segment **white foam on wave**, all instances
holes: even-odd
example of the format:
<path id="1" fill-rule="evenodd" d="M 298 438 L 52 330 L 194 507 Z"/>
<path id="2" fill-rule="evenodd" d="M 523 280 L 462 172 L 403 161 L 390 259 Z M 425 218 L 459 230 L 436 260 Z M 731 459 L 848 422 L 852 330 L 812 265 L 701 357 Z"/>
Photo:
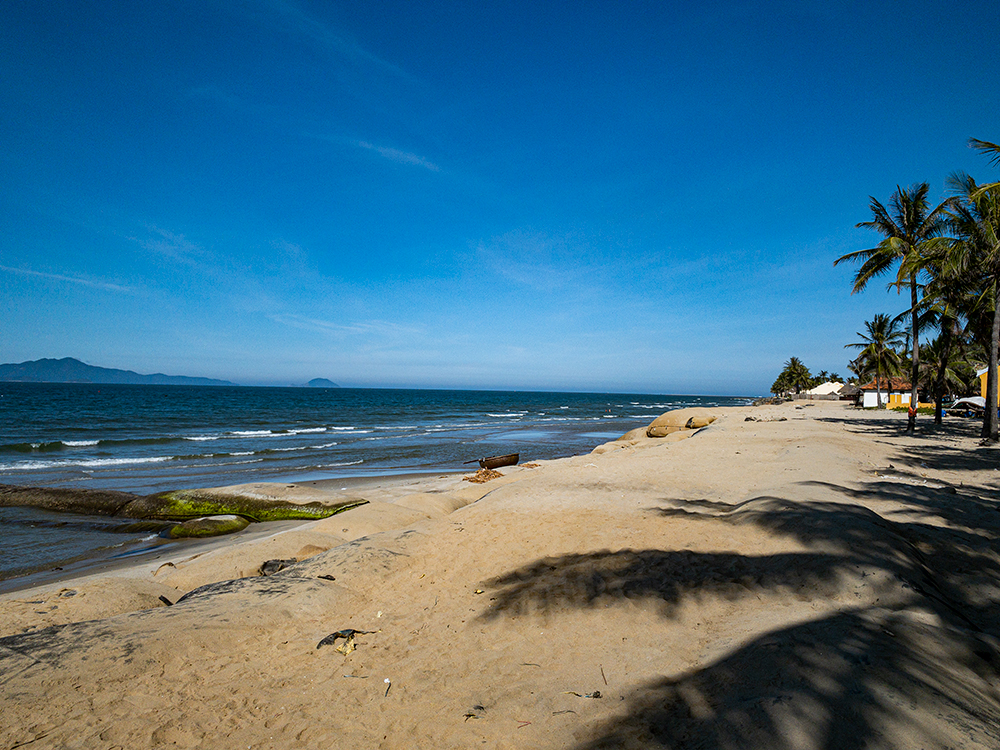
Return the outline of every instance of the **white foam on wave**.
<path id="1" fill-rule="evenodd" d="M 65 440 L 61 442 L 65 445 L 71 447 L 75 447 L 94 446 L 99 444 L 99 440 Z"/>
<path id="2" fill-rule="evenodd" d="M 327 431 L 327 427 L 318 427 L 314 428 L 299 428 L 288 430 L 288 434 L 303 434 L 322 433 Z"/>
<path id="3" fill-rule="evenodd" d="M 155 457 L 114 458 L 98 459 L 62 459 L 47 461 L 31 461 L 15 463 L 0 464 L 0 471 L 15 471 L 44 469 L 75 466 L 80 467 L 99 467 L 154 463 L 160 463 L 175 460 L 175 456 L 159 456 Z"/>
<path id="4" fill-rule="evenodd" d="M 230 434 L 242 437 L 258 437 L 273 436 L 275 433 L 270 430 L 248 430 L 244 431 L 231 431 Z"/>
<path id="5" fill-rule="evenodd" d="M 355 461 L 339 463 L 328 464 L 319 466 L 318 468 L 331 468 L 349 466 L 364 463 L 364 459 L 360 459 Z"/>
<path id="6" fill-rule="evenodd" d="M 184 438 L 185 440 L 202 442 L 200 441 L 214 441 L 219 439 L 219 436 L 190 436 Z"/>
<path id="7" fill-rule="evenodd" d="M 221 462 L 212 465 L 213 467 L 222 466 L 229 466 L 259 463 L 264 461 L 264 459 L 258 458 L 243 461 Z"/>

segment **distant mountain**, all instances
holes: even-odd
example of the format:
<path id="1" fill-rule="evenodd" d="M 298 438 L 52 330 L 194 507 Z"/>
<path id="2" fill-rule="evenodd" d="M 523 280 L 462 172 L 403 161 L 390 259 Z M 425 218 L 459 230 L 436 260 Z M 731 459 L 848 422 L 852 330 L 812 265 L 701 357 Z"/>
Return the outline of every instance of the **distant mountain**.
<path id="1" fill-rule="evenodd" d="M 197 377 L 171 376 L 159 373 L 150 375 L 142 375 L 132 371 L 92 366 L 73 358 L 45 359 L 20 363 L 0 365 L 0 381 L 13 382 L 48 382 L 71 383 L 116 384 L 193 385 L 235 385 L 227 381 Z"/>
<path id="2" fill-rule="evenodd" d="M 316 378 L 311 380 L 306 384 L 308 387 L 323 388 L 338 388 L 339 386 L 335 383 L 325 378 Z"/>

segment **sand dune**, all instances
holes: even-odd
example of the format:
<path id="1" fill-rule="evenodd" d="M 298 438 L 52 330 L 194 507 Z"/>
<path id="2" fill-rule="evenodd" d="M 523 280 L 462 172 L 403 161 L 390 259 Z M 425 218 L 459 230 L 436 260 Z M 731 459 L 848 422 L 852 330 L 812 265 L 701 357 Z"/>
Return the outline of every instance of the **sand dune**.
<path id="1" fill-rule="evenodd" d="M 370 504 L 273 534 L 239 535 L 199 548 L 201 552 L 0 596 L 0 747 L 44 747 L 701 748 L 1000 747 L 1000 569 L 997 449 L 977 447 L 975 425 L 958 423 L 911 438 L 901 435 L 906 415 L 862 413 L 829 401 L 810 405 L 718 410 L 718 420 L 679 439 L 629 435 L 588 455 L 503 470 L 505 477 L 477 486 L 453 476 L 352 491 Z M 351 650 L 318 643 L 345 628 L 360 631 Z M 264 560 L 301 560 L 272 576 L 256 574 Z M 288 490 L 303 497 L 335 490 L 322 485 Z"/>

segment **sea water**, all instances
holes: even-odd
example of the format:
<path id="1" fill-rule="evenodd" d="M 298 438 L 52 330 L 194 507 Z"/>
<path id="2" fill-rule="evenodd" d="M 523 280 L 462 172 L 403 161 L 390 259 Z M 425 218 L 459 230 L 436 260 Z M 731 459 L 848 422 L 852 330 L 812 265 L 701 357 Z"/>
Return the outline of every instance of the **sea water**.
<path id="1" fill-rule="evenodd" d="M 653 419 L 664 411 L 691 406 L 728 406 L 748 404 L 750 398 L 626 394 L 373 389 L 0 383 L 0 484 L 119 490 L 140 494 L 264 481 L 288 482 L 349 477 L 454 472 L 479 468 L 465 463 L 490 455 L 520 453 L 521 463 L 581 454 Z M 31 509 L 0 509 L 0 533 L 6 534 L 5 555 L 0 561 L 0 580 L 32 567 L 85 554 L 91 548 L 134 544 L 141 539 L 134 534 L 123 539 L 113 521 L 61 515 L 56 519 Z"/>

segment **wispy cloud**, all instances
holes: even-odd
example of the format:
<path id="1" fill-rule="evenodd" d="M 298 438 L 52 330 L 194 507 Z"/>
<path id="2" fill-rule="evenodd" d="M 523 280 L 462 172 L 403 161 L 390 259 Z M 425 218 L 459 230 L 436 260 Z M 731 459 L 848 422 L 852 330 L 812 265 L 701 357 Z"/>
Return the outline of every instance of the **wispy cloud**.
<path id="1" fill-rule="evenodd" d="M 101 290 L 128 294 L 135 293 L 135 288 L 84 277 L 78 277 L 37 271 L 21 268 L 16 268 L 0 265 L 0 270 L 20 275 L 42 278 L 53 281 L 66 282 Z"/>
<path id="2" fill-rule="evenodd" d="M 440 167 L 426 159 L 418 155 L 388 147 L 378 146 L 366 141 L 356 141 L 357 147 L 377 153 L 384 158 L 398 163 L 422 167 L 431 171 L 436 172 L 440 172 Z"/>
<path id="3" fill-rule="evenodd" d="M 295 314 L 275 314 L 268 317 L 275 322 L 300 329 L 345 336 L 362 335 L 385 337 L 395 337 L 421 335 L 425 332 L 422 328 L 411 326 L 406 326 L 384 321 L 377 321 L 355 322 L 346 324 L 312 318 Z"/>
<path id="4" fill-rule="evenodd" d="M 534 289 L 550 291 L 570 286 L 581 289 L 600 272 L 587 257 L 584 249 L 564 238 L 555 238 L 541 234 L 515 231 L 478 243 L 475 247 L 475 255 L 478 263 L 495 275 Z"/>
<path id="5" fill-rule="evenodd" d="M 356 63 L 368 65 L 399 78 L 412 81 L 412 76 L 402 69 L 370 52 L 345 35 L 305 10 L 296 0 L 260 0 L 261 4 L 271 10 L 292 31 L 310 39 L 348 59 Z"/>
<path id="6" fill-rule="evenodd" d="M 198 245 L 186 239 L 184 235 L 172 232 L 150 224 L 147 228 L 151 236 L 144 238 L 132 236 L 128 238 L 146 249 L 163 255 L 178 261 L 193 265 L 204 255 L 204 250 Z"/>

